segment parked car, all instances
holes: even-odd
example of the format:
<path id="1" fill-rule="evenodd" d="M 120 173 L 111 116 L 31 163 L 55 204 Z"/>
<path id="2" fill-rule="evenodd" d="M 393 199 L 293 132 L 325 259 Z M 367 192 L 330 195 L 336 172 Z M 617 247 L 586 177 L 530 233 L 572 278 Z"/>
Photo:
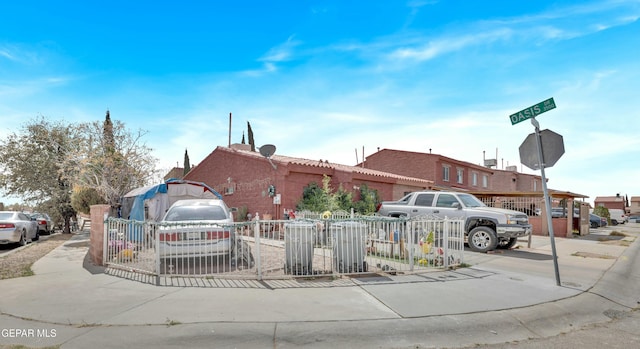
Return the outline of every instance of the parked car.
<path id="1" fill-rule="evenodd" d="M 532 231 L 532 226 L 529 222 L 527 213 L 507 209 L 490 207 L 471 194 L 456 192 L 430 191 L 416 191 L 406 195 L 398 201 L 382 201 L 375 209 L 380 216 L 400 217 L 432 216 L 442 218 L 463 219 L 466 239 L 471 250 L 478 252 L 488 252 L 497 248 L 510 249 L 516 244 L 519 237 L 525 237 L 530 235 Z"/>
<path id="2" fill-rule="evenodd" d="M 596 228 L 603 227 L 607 225 L 607 219 L 594 214 L 590 214 L 590 227 L 592 228 Z"/>
<path id="3" fill-rule="evenodd" d="M 555 207 L 551 208 L 551 214 L 552 218 L 560 218 L 565 217 L 566 213 L 566 211 L 564 208 L 560 207 Z"/>
<path id="4" fill-rule="evenodd" d="M 624 224 L 627 220 L 624 210 L 620 209 L 609 209 L 610 217 L 612 225 Z"/>
<path id="5" fill-rule="evenodd" d="M 198 258 L 203 257 L 217 257 L 224 262 L 229 262 L 232 266 L 242 259 L 249 265 L 253 265 L 253 258 L 250 253 L 249 246 L 236 236 L 233 224 L 234 220 L 231 211 L 223 201 L 218 199 L 189 199 L 176 201 L 167 211 L 160 223 L 157 230 L 159 247 L 159 256 L 163 259 Z"/>
<path id="6" fill-rule="evenodd" d="M 628 222 L 633 223 L 640 223 L 640 215 L 630 215 L 628 218 Z"/>
<path id="7" fill-rule="evenodd" d="M 24 246 L 30 241 L 37 241 L 39 238 L 37 222 L 28 215 L 22 212 L 14 211 L 0 211 L 0 244 L 18 243 L 20 245 Z"/>
<path id="8" fill-rule="evenodd" d="M 53 231 L 53 222 L 49 215 L 45 213 L 34 213 L 30 216 L 37 221 L 38 229 L 39 234 L 45 234 L 50 235 Z"/>

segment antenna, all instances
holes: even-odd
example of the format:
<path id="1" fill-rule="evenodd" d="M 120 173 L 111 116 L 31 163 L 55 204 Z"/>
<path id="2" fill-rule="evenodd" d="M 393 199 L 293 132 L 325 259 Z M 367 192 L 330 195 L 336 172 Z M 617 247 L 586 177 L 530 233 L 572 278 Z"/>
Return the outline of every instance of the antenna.
<path id="1" fill-rule="evenodd" d="M 260 154 L 264 156 L 270 163 L 274 169 L 275 170 L 277 170 L 277 166 L 271 161 L 271 156 L 275 153 L 276 149 L 275 145 L 269 144 L 268 144 L 261 146 L 259 149 Z"/>

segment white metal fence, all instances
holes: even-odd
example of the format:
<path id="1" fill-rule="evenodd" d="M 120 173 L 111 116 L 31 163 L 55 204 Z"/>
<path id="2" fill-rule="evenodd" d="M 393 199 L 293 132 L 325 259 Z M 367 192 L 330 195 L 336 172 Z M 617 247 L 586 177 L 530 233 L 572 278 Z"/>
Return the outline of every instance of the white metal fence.
<path id="1" fill-rule="evenodd" d="M 434 268 L 449 268 L 463 263 L 464 241 L 463 221 L 422 217 L 410 219 L 369 216 L 363 216 L 358 218 L 323 219 L 265 220 L 232 224 L 227 226 L 209 225 L 173 225 L 108 218 L 105 222 L 104 260 L 109 267 L 161 277 L 196 276 L 211 278 L 246 279 L 281 279 L 285 278 L 370 273 L 387 273 L 392 274 L 424 271 Z"/>
<path id="2" fill-rule="evenodd" d="M 529 216 L 535 216 L 540 215 L 541 209 L 544 205 L 544 200 L 542 197 L 512 196 L 492 196 L 482 197 L 479 198 L 488 206 L 509 209 L 525 213 Z"/>

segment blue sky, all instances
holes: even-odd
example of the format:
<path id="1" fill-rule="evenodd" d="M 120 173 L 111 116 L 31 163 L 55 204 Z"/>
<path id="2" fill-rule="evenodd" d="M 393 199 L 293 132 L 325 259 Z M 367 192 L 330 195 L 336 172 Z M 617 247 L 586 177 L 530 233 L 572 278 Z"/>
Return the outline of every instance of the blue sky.
<path id="1" fill-rule="evenodd" d="M 228 144 L 229 116 L 232 112 L 232 143 L 239 143 L 250 121 L 257 145 L 275 144 L 278 154 L 352 165 L 365 156 L 384 148 L 435 153 L 480 165 L 485 158 L 497 158 L 499 169 L 514 164 L 524 173 L 538 173 L 521 166 L 518 147 L 534 129 L 529 121 L 511 125 L 509 115 L 553 96 L 558 108 L 536 117 L 542 129 L 550 129 L 564 137 L 565 155 L 546 171 L 550 187 L 595 197 L 617 194 L 640 197 L 640 0 L 583 1 L 230 1 L 3 1 L 0 5 L 0 136 L 19 130 L 21 125 L 39 115 L 69 122 L 103 120 L 106 110 L 133 130 L 146 129 L 145 143 L 153 149 L 162 169 L 182 165 L 185 148 L 196 165 L 218 146 Z"/>

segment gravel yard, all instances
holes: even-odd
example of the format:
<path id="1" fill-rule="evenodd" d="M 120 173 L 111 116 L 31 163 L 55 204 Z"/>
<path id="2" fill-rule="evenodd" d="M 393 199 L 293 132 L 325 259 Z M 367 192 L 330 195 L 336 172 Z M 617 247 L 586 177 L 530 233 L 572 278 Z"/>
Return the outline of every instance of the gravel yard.
<path id="1" fill-rule="evenodd" d="M 33 275 L 31 265 L 54 249 L 61 245 L 75 235 L 71 234 L 55 234 L 47 237 L 42 237 L 39 241 L 31 243 L 22 249 L 5 254 L 0 257 L 0 280 Z"/>

